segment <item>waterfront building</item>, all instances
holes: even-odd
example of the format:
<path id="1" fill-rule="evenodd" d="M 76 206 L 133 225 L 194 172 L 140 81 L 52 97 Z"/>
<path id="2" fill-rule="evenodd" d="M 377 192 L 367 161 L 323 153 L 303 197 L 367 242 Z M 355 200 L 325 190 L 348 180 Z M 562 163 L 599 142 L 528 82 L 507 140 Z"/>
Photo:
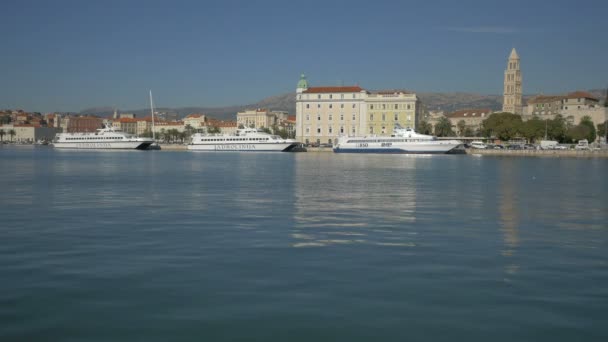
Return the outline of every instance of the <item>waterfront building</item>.
<path id="1" fill-rule="evenodd" d="M 327 87 L 319 87 L 297 88 L 296 103 L 296 140 L 306 143 L 327 143 L 332 144 L 339 135 L 353 135 L 365 134 L 365 116 L 366 110 L 365 101 L 366 91 L 358 86 L 329 86 Z"/>
<path id="2" fill-rule="evenodd" d="M 277 114 L 267 109 L 261 109 L 259 108 L 254 110 L 248 110 L 236 113 L 236 120 L 239 126 L 243 127 L 260 128 L 269 128 L 277 124 L 279 121 Z"/>
<path id="3" fill-rule="evenodd" d="M 574 125 L 578 124 L 583 117 L 589 116 L 595 125 L 603 123 L 608 119 L 608 113 L 606 108 L 601 106 L 597 97 L 585 91 L 577 91 L 562 95 L 555 95 L 549 96 L 541 95 L 531 98 L 525 108 L 523 119 L 527 120 L 535 116 L 541 118 L 552 119 L 558 114 L 562 115 L 568 122 Z"/>
<path id="4" fill-rule="evenodd" d="M 136 135 L 137 133 L 137 119 L 133 118 L 127 118 L 129 117 L 122 118 L 121 116 L 121 118 L 114 120 L 113 119 L 112 125 L 115 129 L 119 129 L 127 133 Z"/>
<path id="5" fill-rule="evenodd" d="M 508 112 L 518 114 L 522 114 L 522 75 L 520 67 L 520 59 L 514 47 L 510 54 L 507 64 L 507 68 L 504 73 L 503 107 L 503 112 Z"/>
<path id="6" fill-rule="evenodd" d="M 387 135 L 391 135 L 396 123 L 403 127 L 416 129 L 418 125 L 418 121 L 421 116 L 421 108 L 420 101 L 415 94 L 401 90 L 384 90 L 386 91 L 370 92 L 367 93 L 364 100 L 367 108 L 366 120 L 367 134 Z"/>
<path id="7" fill-rule="evenodd" d="M 358 86 L 331 86 L 309 87 L 305 76 L 302 74 L 296 90 L 296 117 L 295 134 L 296 140 L 306 143 L 324 143 L 333 144 L 339 136 L 353 136 L 373 134 L 389 136 L 393 131 L 396 122 L 405 127 L 416 128 L 422 112 L 422 106 L 418 97 L 413 93 L 401 90 L 391 90 L 370 92 Z"/>
<path id="8" fill-rule="evenodd" d="M 143 135 L 147 132 L 151 133 L 152 129 L 152 118 L 153 117 L 150 116 L 143 118 L 137 118 L 136 120 L 137 124 L 136 127 L 136 134 L 139 136 Z"/>
<path id="9" fill-rule="evenodd" d="M 39 141 L 50 141 L 54 138 L 56 133 L 61 133 L 60 129 L 52 127 L 44 127 L 31 124 L 6 124 L 4 125 L 0 125 L 0 130 L 4 131 L 4 135 L 2 137 L 2 141 L 11 141 L 19 143 L 33 143 Z M 14 136 L 9 134 L 10 130 L 14 132 Z"/>
<path id="10" fill-rule="evenodd" d="M 206 127 L 213 127 L 219 129 L 219 133 L 221 134 L 230 135 L 235 135 L 237 131 L 239 124 L 235 121 L 229 121 L 219 120 L 212 118 L 208 118 L 206 123 Z"/>
<path id="11" fill-rule="evenodd" d="M 458 126 L 460 121 L 464 121 L 464 129 L 468 128 L 474 133 L 478 131 L 481 127 L 482 123 L 493 111 L 487 107 L 482 109 L 466 109 L 457 111 L 450 113 L 446 116 L 450 121 L 453 128 L 454 132 L 461 134 L 463 133 L 458 131 L 461 129 Z"/>
<path id="12" fill-rule="evenodd" d="M 184 122 L 178 121 L 155 121 L 154 130 L 155 134 L 163 134 L 171 130 L 176 130 L 181 133 L 185 131 L 185 126 Z"/>
<path id="13" fill-rule="evenodd" d="M 205 125 L 206 120 L 207 120 L 205 115 L 203 114 L 191 114 L 187 116 L 183 119 L 183 121 L 185 126 L 189 126 L 196 130 L 202 129 Z"/>

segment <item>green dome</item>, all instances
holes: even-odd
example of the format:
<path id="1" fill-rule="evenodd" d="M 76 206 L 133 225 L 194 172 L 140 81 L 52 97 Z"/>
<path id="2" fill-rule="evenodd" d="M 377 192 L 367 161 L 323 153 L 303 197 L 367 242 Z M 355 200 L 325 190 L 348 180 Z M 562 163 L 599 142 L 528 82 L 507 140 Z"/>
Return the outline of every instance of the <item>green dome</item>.
<path id="1" fill-rule="evenodd" d="M 307 89 L 308 88 L 307 79 L 306 81 L 306 76 L 303 74 L 301 74 L 300 79 L 298 83 L 297 88 Z"/>

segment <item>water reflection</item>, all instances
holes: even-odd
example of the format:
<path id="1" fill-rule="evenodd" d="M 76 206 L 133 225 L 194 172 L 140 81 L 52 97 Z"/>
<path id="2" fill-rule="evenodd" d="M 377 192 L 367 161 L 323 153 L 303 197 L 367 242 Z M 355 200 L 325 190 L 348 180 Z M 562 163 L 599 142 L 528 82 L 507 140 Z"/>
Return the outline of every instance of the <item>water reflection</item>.
<path id="1" fill-rule="evenodd" d="M 513 258 L 519 244 L 519 237 L 518 228 L 520 220 L 515 193 L 517 184 L 514 178 L 516 173 L 513 163 L 503 162 L 499 170 L 499 186 L 500 190 L 499 203 L 499 215 L 500 229 L 503 235 L 504 246 L 500 253 L 509 261 L 505 267 L 505 272 L 510 275 L 516 274 L 519 270 L 519 266 L 515 263 Z"/>
<path id="2" fill-rule="evenodd" d="M 291 235 L 294 247 L 307 247 L 352 244 L 367 244 L 410 247 L 414 245 L 417 195 L 416 168 L 421 158 L 408 156 L 389 156 L 355 155 L 339 156 L 327 153 L 327 156 L 303 155 L 296 159 L 295 196 L 295 226 Z"/>

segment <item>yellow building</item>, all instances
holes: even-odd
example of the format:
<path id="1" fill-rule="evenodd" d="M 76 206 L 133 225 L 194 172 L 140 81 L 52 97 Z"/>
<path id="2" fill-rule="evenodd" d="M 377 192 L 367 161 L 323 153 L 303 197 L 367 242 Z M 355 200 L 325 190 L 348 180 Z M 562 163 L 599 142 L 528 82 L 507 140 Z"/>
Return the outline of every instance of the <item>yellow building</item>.
<path id="1" fill-rule="evenodd" d="M 365 99 L 365 103 L 367 108 L 366 118 L 367 134 L 386 135 L 392 134 L 395 124 L 416 129 L 420 115 L 421 109 L 420 101 L 416 95 L 407 91 L 397 90 L 389 90 L 385 91 L 373 92 L 368 93 Z"/>

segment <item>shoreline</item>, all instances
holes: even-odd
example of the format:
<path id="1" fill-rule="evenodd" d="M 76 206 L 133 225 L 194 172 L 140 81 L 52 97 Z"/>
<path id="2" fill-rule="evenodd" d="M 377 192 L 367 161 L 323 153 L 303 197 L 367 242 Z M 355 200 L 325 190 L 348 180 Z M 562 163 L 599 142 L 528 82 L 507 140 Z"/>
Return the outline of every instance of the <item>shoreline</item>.
<path id="1" fill-rule="evenodd" d="M 465 150 L 463 154 L 474 156 L 476 155 L 518 157 L 547 157 L 588 158 L 608 158 L 608 149 L 596 150 L 518 150 L 470 149 L 471 148 Z M 159 144 L 161 151 L 168 151 L 172 152 L 179 151 L 188 151 L 187 145 L 177 144 Z M 333 149 L 329 147 L 307 147 L 307 153 L 333 153 Z M 28 144 L 4 144 L 0 146 L 23 147 L 31 147 L 38 146 L 40 145 Z"/>
<path id="2" fill-rule="evenodd" d="M 565 157 L 588 158 L 608 158 L 608 149 L 598 150 L 509 150 L 479 149 L 467 149 L 465 154 L 472 155 L 504 156 L 519 157 Z"/>

